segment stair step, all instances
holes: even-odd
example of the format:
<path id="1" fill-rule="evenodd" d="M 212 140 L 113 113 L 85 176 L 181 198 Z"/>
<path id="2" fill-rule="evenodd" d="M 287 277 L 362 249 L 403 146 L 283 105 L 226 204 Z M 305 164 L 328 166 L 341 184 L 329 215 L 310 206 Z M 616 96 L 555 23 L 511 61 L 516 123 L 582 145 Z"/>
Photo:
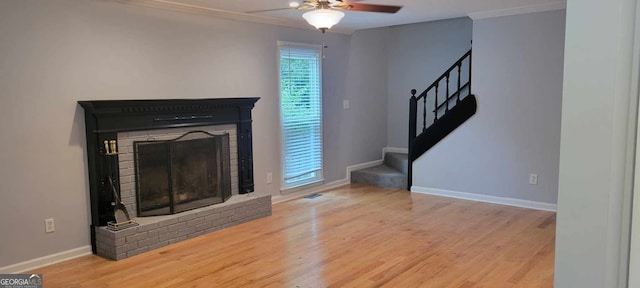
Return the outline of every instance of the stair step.
<path id="1" fill-rule="evenodd" d="M 401 189 L 406 189 L 407 183 L 407 175 L 391 167 L 383 165 L 373 167 L 351 172 L 351 183 L 358 183 L 381 187 Z"/>
<path id="2" fill-rule="evenodd" d="M 408 155 L 405 153 L 392 153 L 390 152 L 385 154 L 384 164 L 401 172 L 405 174 L 409 173 L 408 172 Z"/>

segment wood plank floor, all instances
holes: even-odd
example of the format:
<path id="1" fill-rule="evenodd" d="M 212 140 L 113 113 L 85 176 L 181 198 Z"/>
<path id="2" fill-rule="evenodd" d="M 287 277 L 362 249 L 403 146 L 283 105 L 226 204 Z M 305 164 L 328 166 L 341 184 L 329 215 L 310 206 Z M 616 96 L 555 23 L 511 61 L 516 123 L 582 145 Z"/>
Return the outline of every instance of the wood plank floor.
<path id="1" fill-rule="evenodd" d="M 45 287 L 521 287 L 553 287 L 555 213 L 410 193 L 405 191 L 351 184 L 328 192 L 315 199 L 298 199 L 274 205 L 272 216 L 182 242 L 117 262 L 107 260 L 91 255 L 46 267 L 30 272 L 43 274 Z"/>

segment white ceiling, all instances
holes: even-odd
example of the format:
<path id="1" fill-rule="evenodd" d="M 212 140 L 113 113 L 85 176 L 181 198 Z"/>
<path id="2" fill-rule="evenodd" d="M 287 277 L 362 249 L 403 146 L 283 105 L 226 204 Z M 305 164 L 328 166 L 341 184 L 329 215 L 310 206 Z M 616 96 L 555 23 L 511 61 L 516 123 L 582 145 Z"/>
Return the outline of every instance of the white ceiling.
<path id="1" fill-rule="evenodd" d="M 336 32 L 342 32 L 349 33 L 355 30 L 422 22 L 468 16 L 479 18 L 559 9 L 566 6 L 566 0 L 394 0 L 363 0 L 359 2 L 370 4 L 382 4 L 404 6 L 399 12 L 394 14 L 348 11 L 342 21 L 332 29 Z M 197 9 L 204 9 L 215 14 L 225 14 L 230 17 L 237 16 L 242 19 L 251 21 L 252 19 L 258 22 L 272 22 L 292 26 L 309 27 L 302 18 L 304 11 L 292 9 L 278 11 L 255 13 L 246 13 L 252 11 L 280 8 L 287 8 L 290 0 L 155 0 L 151 1 L 173 4 L 184 5 Z"/>

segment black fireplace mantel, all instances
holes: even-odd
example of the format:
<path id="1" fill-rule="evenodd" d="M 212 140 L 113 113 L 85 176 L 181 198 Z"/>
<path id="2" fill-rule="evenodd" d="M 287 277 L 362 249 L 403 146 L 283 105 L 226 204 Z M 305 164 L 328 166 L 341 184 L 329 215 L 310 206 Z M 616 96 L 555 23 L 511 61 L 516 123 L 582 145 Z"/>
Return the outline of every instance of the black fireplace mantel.
<path id="1" fill-rule="evenodd" d="M 238 164 L 238 184 L 240 194 L 254 192 L 252 145 L 252 127 L 251 110 L 260 98 L 217 98 L 215 99 L 178 99 L 156 100 L 113 100 L 79 101 L 85 112 L 85 118 L 87 145 L 87 155 L 90 191 L 91 213 L 91 236 L 92 244 L 95 254 L 95 226 L 106 226 L 108 221 L 113 221 L 113 208 L 111 204 L 114 200 L 112 193 L 108 192 L 107 180 L 110 175 L 115 183 L 119 188 L 118 161 L 112 161 L 103 144 L 105 140 L 109 141 L 117 139 L 117 133 L 123 132 L 172 128 L 230 124 L 235 124 L 237 128 Z"/>

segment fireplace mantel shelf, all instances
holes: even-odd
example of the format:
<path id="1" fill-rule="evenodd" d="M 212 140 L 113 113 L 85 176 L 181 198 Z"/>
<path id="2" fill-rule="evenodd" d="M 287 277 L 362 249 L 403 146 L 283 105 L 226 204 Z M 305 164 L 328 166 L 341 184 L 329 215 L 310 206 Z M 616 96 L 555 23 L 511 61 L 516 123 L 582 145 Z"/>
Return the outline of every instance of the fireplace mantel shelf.
<path id="1" fill-rule="evenodd" d="M 244 110 L 250 112 L 259 98 L 216 98 L 212 99 L 178 99 L 156 100 L 105 100 L 83 101 L 78 102 L 88 113 L 100 120 L 101 125 L 88 132 L 95 133 L 109 133 L 183 127 L 230 124 L 237 123 L 251 123 L 251 117 L 243 117 L 237 113 Z"/>

